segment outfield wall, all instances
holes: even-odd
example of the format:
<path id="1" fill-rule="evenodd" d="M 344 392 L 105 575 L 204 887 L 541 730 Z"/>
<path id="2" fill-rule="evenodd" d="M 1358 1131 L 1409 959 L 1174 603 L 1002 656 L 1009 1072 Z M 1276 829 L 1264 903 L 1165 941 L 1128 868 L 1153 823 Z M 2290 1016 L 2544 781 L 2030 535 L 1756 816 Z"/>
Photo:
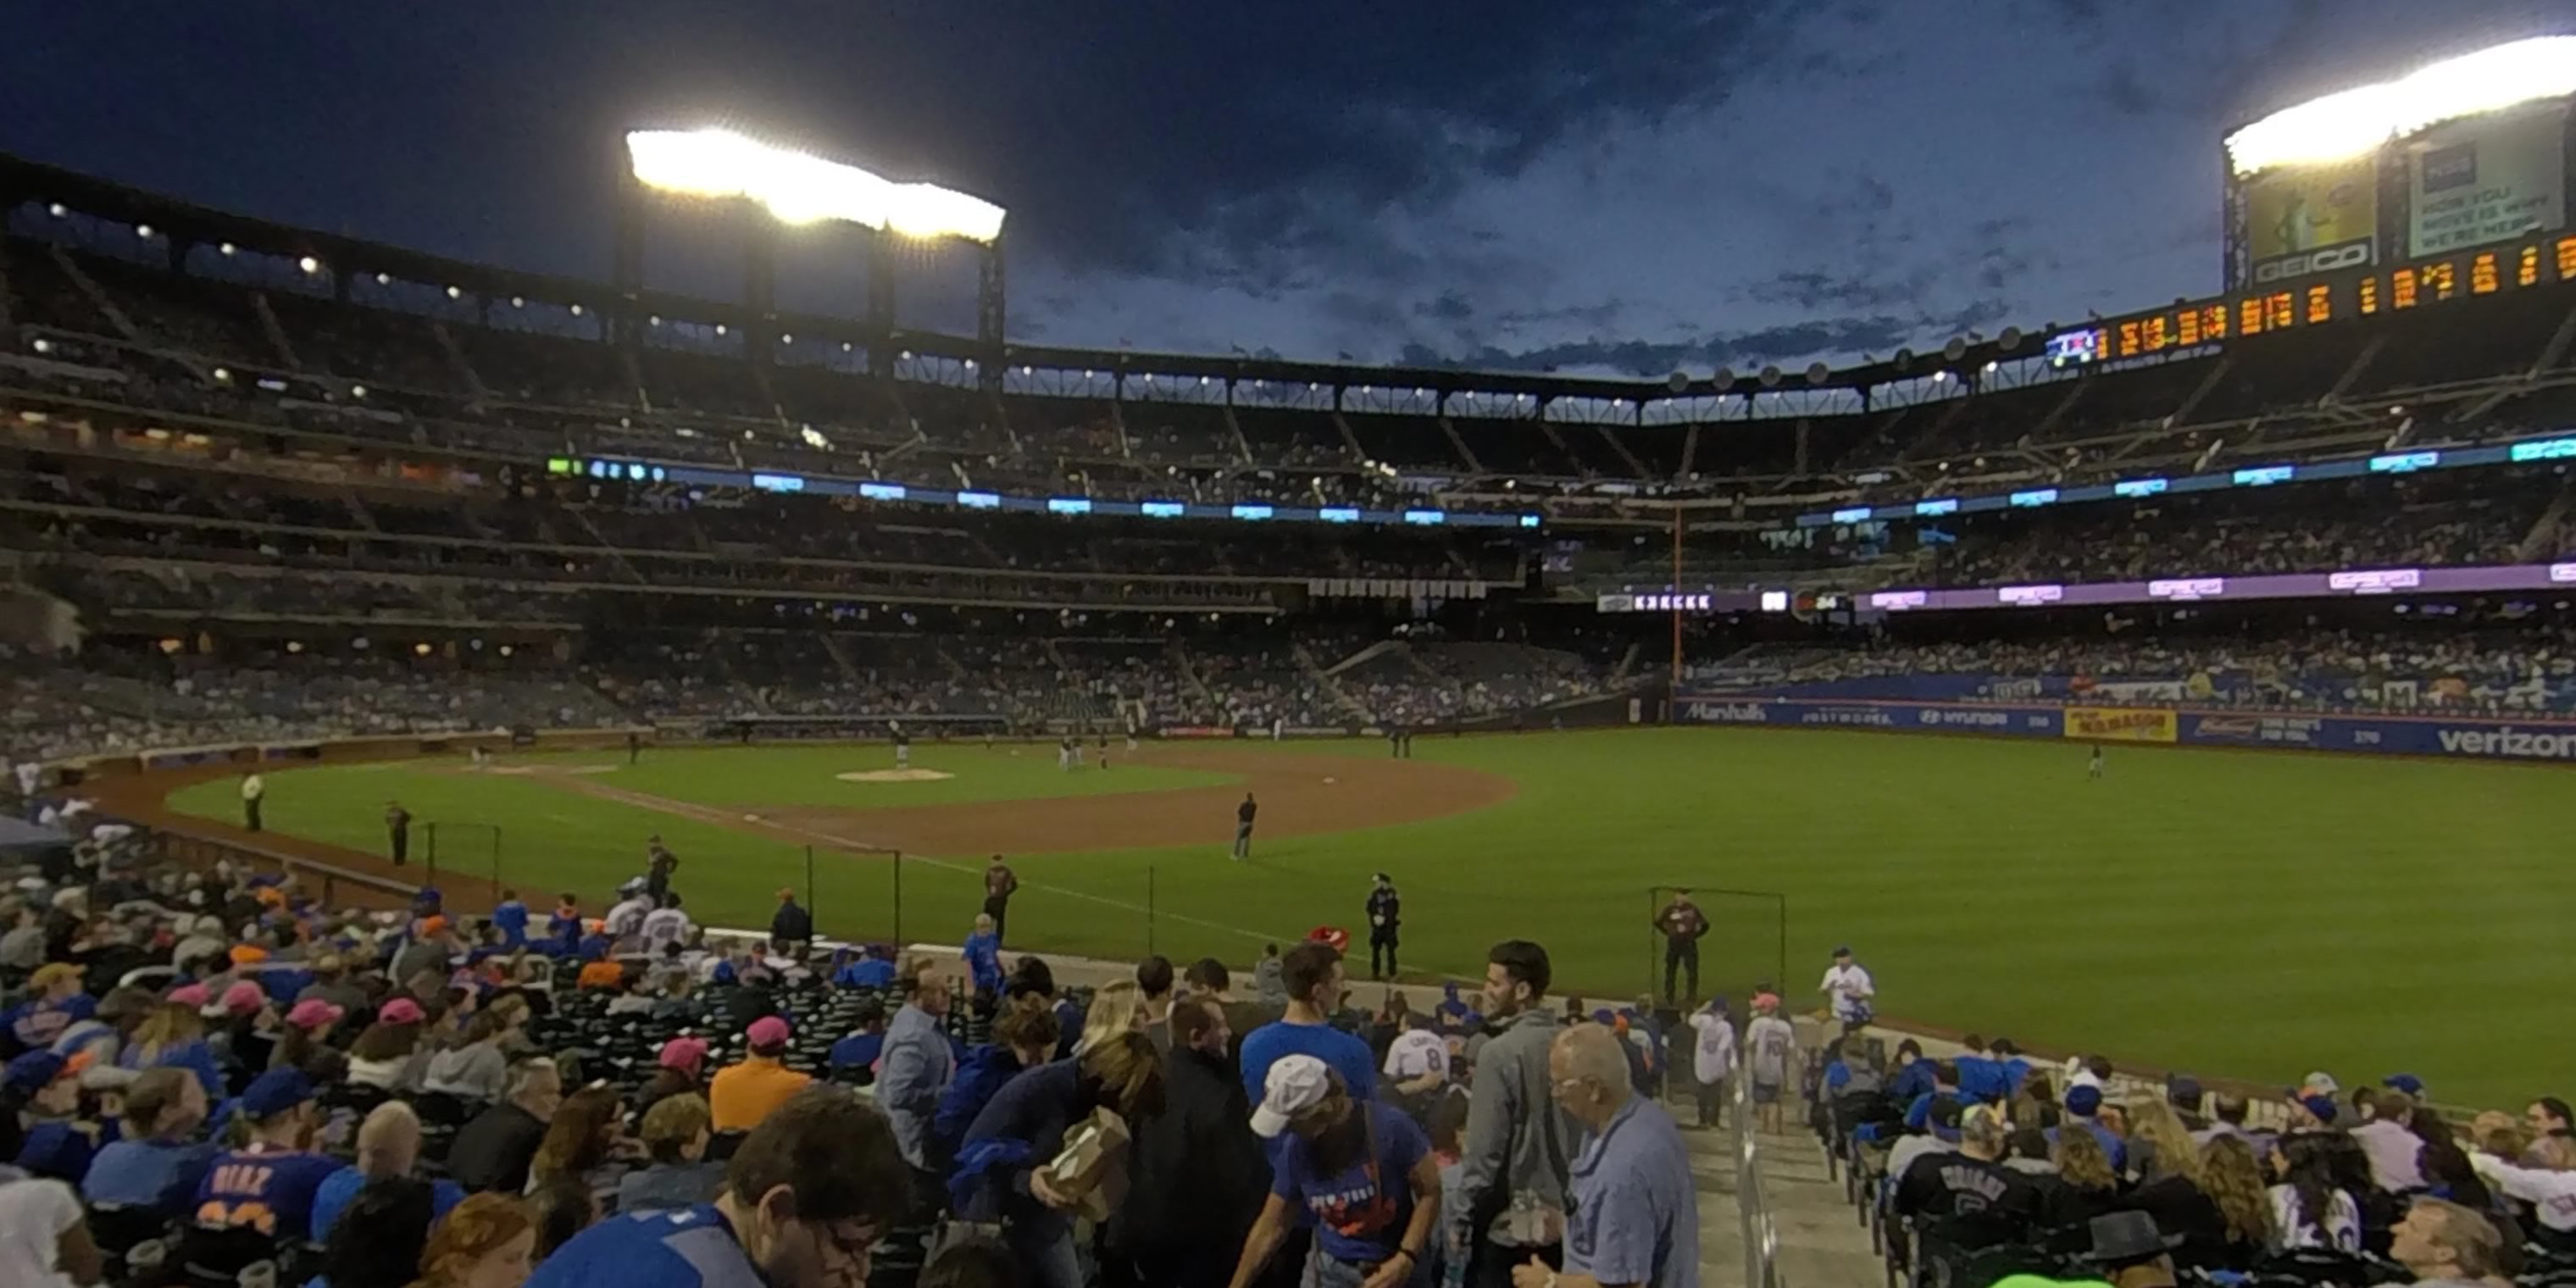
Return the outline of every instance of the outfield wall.
<path id="1" fill-rule="evenodd" d="M 1678 724 L 1867 729 L 1918 734 L 1950 734 L 2199 747 L 2241 747 L 2456 758 L 2576 763 L 2576 721 L 2459 715 L 2371 715 L 2233 711 L 2212 709 L 1797 699 L 1741 695 L 1682 694 L 1674 698 L 1673 719 Z"/>

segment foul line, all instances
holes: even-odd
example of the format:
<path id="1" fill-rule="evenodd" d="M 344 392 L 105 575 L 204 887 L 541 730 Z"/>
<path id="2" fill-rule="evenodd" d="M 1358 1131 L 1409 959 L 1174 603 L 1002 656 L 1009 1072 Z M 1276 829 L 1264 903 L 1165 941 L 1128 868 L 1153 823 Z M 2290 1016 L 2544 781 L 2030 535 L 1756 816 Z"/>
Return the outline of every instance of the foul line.
<path id="1" fill-rule="evenodd" d="M 741 821 L 715 808 L 569 778 L 554 784 L 573 791 L 738 831 L 745 830 Z M 1297 938 L 1243 928 L 1041 882 L 1022 881 L 1023 886 L 1153 918 L 1170 920 L 1266 943 Z M 892 851 L 902 861 L 922 863 L 970 877 L 981 876 L 981 868 L 863 840 L 764 818 L 756 826 L 835 845 Z"/>

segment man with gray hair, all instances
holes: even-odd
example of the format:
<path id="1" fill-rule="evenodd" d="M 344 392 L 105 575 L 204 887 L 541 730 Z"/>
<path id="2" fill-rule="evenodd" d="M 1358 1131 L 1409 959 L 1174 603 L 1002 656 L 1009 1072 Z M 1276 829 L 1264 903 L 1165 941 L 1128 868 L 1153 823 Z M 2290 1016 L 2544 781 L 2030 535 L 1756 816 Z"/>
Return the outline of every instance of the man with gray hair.
<path id="1" fill-rule="evenodd" d="M 1686 1146 L 1675 1123 L 1661 1106 L 1635 1095 L 1621 1038 L 1604 1026 L 1586 1023 L 1564 1030 L 1551 1044 L 1548 1063 L 1553 1101 L 1581 1126 L 1585 1135 L 1571 1170 L 1571 1210 L 1566 1216 L 1563 1272 L 1551 1271 L 1536 1254 L 1512 1270 L 1513 1288 L 1600 1288 L 1605 1285 L 1650 1285 L 1654 1288 L 1696 1288 L 1698 1281 L 1697 1202 Z"/>
<path id="2" fill-rule="evenodd" d="M 470 1192 L 496 1191 L 514 1195 L 525 1192 L 529 1167 L 551 1120 L 563 1101 L 562 1075 L 552 1060 L 535 1056 L 515 1062 L 509 1069 L 503 1101 L 483 1111 L 459 1131 L 449 1151 L 449 1172 Z"/>

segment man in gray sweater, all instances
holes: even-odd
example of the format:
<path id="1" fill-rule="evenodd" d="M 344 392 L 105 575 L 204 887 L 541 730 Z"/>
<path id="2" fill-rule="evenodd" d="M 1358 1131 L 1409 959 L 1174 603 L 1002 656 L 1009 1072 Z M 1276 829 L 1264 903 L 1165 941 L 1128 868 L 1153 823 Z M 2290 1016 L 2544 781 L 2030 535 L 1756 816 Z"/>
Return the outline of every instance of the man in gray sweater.
<path id="1" fill-rule="evenodd" d="M 940 1097 L 954 1076 L 954 1053 L 944 1027 L 950 1002 L 950 982 L 918 961 L 901 984 L 909 995 L 886 1029 L 875 1090 L 875 1103 L 887 1116 L 900 1151 L 933 1195 L 946 1162 L 932 1153 L 929 1127 Z"/>
<path id="2" fill-rule="evenodd" d="M 1488 1034 L 1475 1066 L 1453 1210 L 1467 1215 L 1448 1232 L 1451 1254 L 1466 1259 L 1469 1284 L 1479 1288 L 1509 1288 L 1512 1268 L 1536 1257 L 1558 1266 L 1571 1163 L 1581 1133 L 1553 1100 L 1548 1062 L 1550 1047 L 1560 1028 L 1556 1015 L 1542 1004 L 1552 976 L 1546 949 L 1533 942 L 1512 939 L 1495 945 L 1489 954 L 1483 997 Z"/>

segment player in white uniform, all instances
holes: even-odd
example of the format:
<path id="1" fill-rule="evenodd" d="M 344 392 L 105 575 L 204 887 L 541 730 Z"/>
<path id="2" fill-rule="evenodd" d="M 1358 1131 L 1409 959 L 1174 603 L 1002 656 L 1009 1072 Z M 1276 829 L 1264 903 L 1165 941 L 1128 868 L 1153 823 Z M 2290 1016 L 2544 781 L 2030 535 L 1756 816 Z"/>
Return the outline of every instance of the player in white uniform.
<path id="1" fill-rule="evenodd" d="M 1873 1016 L 1874 983 L 1868 971 L 1855 962 L 1850 948 L 1841 945 L 1834 951 L 1833 964 L 1824 974 L 1819 988 L 1829 999 L 1833 1018 L 1846 1024 L 1866 1024 Z"/>
<path id="2" fill-rule="evenodd" d="M 2104 748 L 2099 744 L 2095 744 L 2091 749 L 2089 768 L 2089 777 L 2093 779 L 2099 779 L 2103 777 L 2104 769 Z"/>
<path id="3" fill-rule="evenodd" d="M 1712 1128 L 1722 1126 L 1725 1086 L 1737 1060 L 1737 1039 L 1722 998 L 1713 998 L 1690 1016 L 1687 1022 L 1694 1033 L 1693 1068 L 1699 1127 Z"/>

